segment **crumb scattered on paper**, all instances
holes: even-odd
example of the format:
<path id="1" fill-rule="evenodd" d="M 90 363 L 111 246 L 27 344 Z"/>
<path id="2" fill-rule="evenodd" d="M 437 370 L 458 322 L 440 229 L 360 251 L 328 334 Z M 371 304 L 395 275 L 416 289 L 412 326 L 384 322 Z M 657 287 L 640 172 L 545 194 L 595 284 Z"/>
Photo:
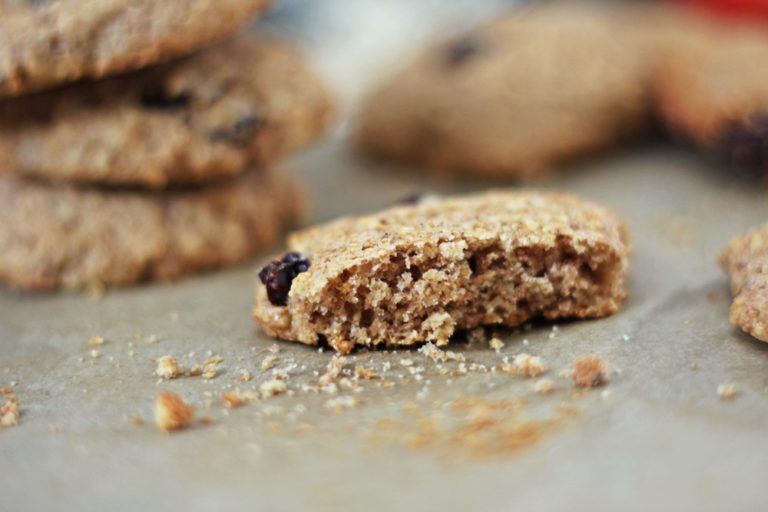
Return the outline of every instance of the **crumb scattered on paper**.
<path id="1" fill-rule="evenodd" d="M 516 355 L 513 361 L 513 365 L 516 372 L 520 375 L 527 378 L 536 377 L 542 374 L 546 371 L 546 367 L 540 356 L 534 356 L 525 353 Z"/>
<path id="2" fill-rule="evenodd" d="M 184 429 L 190 424 L 194 417 L 194 408 L 186 403 L 178 394 L 168 391 L 159 392 L 155 401 L 154 413 L 156 425 L 162 430 L 169 431 Z"/>
<path id="3" fill-rule="evenodd" d="M 281 380 L 276 379 L 272 379 L 262 383 L 259 387 L 260 394 L 264 397 L 269 397 L 278 395 L 283 393 L 287 390 L 287 386 L 285 382 Z"/>
<path id="4" fill-rule="evenodd" d="M 609 379 L 610 371 L 607 363 L 597 356 L 593 355 L 585 355 L 577 358 L 573 363 L 571 376 L 575 385 L 579 387 L 588 387 L 586 388 L 597 387 L 606 384 Z"/>
<path id="5" fill-rule="evenodd" d="M 17 397 L 13 395 L 10 395 L 5 404 L 0 409 L 0 427 L 9 427 L 18 425 L 19 417 L 20 419 L 19 402 Z"/>
<path id="6" fill-rule="evenodd" d="M 738 393 L 738 389 L 736 385 L 732 383 L 726 383 L 718 385 L 717 389 L 717 393 L 721 400 L 729 400 L 735 397 Z"/>
<path id="7" fill-rule="evenodd" d="M 230 408 L 237 408 L 245 405 L 246 401 L 244 397 L 238 392 L 229 392 L 223 394 L 222 399 L 225 407 Z"/>
<path id="8" fill-rule="evenodd" d="M 156 368 L 155 372 L 157 376 L 167 380 L 176 378 L 183 374 L 183 370 L 175 358 L 169 355 L 165 355 L 156 360 Z"/>
<path id="9" fill-rule="evenodd" d="M 105 341 L 104 337 L 96 335 L 89 337 L 89 344 L 91 347 L 95 347 L 103 345 Z"/>

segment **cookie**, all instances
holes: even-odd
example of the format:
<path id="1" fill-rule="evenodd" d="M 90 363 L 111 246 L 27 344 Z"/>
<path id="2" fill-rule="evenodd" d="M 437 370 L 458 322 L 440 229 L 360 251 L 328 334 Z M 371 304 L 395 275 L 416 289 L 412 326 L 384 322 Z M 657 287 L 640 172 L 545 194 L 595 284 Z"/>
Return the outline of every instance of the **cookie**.
<path id="1" fill-rule="evenodd" d="M 348 353 L 356 346 L 378 347 L 432 342 L 444 346 L 455 332 L 486 325 L 516 326 L 538 318 L 549 320 L 599 317 L 616 313 L 624 300 L 629 247 L 625 226 L 613 213 L 600 206 L 569 195 L 554 193 L 492 191 L 481 194 L 449 198 L 427 198 L 416 204 L 395 207 L 373 215 L 342 219 L 290 235 L 287 254 L 261 269 L 256 294 L 254 320 L 268 335 L 312 345 L 325 342 L 341 353 Z"/>
<path id="2" fill-rule="evenodd" d="M 731 241 L 720 258 L 720 263 L 725 272 L 730 276 L 731 288 L 734 297 L 730 312 L 730 319 L 731 323 L 759 340 L 768 342 L 768 222 L 753 229 Z"/>
<path id="3" fill-rule="evenodd" d="M 572 157 L 606 148 L 645 130 L 649 119 L 647 77 L 648 56 L 641 42 L 631 30 L 633 18 L 621 9 L 564 3 L 517 10 L 473 31 L 432 46 L 375 89 L 360 108 L 358 140 L 363 149 L 375 155 L 413 162 L 441 171 L 462 171 L 477 175 L 504 177 L 525 177 Z"/>
<path id="4" fill-rule="evenodd" d="M 0 97 L 18 95 L 40 90 L 82 78 L 97 78 L 120 72 L 136 69 L 194 51 L 237 30 L 267 6 L 266 0 L 91 0 L 0 0 Z"/>
<path id="5" fill-rule="evenodd" d="M 330 100 L 324 86 L 294 49 L 278 41 L 243 36 L 183 60 L 104 81 L 78 84 L 67 88 L 12 100 L 0 101 L 0 171 L 71 182 L 162 188 L 171 184 L 201 183 L 238 174 L 252 165 L 263 165 L 310 142 L 321 134 L 327 123 L 330 111 Z"/>
<path id="6" fill-rule="evenodd" d="M 293 221 L 301 211 L 302 197 L 292 180 L 284 173 L 260 170 L 251 172 L 229 182 L 198 189 L 192 188 L 156 193 L 129 191 L 109 191 L 53 185 L 4 176 L 0 177 L 0 201 L 4 205 L 0 212 L 0 280 L 13 287 L 34 290 L 98 286 L 124 285 L 146 280 L 165 280 L 196 272 L 237 263 L 278 242 L 285 226 Z"/>
<path id="7" fill-rule="evenodd" d="M 738 27 L 713 30 L 710 37 L 696 39 L 669 49 L 662 58 L 653 79 L 654 96 L 660 117 L 671 132 L 680 138 L 689 140 L 706 151 L 719 155 L 736 164 L 768 170 L 768 70 L 758 63 L 768 60 L 768 38 L 763 31 Z"/>

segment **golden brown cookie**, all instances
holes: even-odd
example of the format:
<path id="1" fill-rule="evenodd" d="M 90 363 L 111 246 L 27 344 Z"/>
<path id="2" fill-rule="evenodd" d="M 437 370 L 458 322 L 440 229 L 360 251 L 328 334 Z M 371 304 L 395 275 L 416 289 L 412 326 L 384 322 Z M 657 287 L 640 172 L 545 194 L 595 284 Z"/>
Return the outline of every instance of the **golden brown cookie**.
<path id="1" fill-rule="evenodd" d="M 123 76 L 92 83 L 80 83 L 63 89 L 0 102 L 0 171 L 65 181 L 160 188 L 174 184 L 200 183 L 238 174 L 252 165 L 263 165 L 310 142 L 322 133 L 327 124 L 331 107 L 328 94 L 322 83 L 293 48 L 277 41 L 243 36 L 185 59 Z"/>
<path id="2" fill-rule="evenodd" d="M 768 223 L 752 229 L 742 236 L 738 237 L 731 241 L 720 258 L 721 265 L 726 272 L 730 276 L 732 293 L 734 297 L 730 312 L 730 322 L 749 334 L 762 341 L 768 342 Z"/>
<path id="3" fill-rule="evenodd" d="M 146 66 L 194 51 L 237 30 L 267 6 L 266 0 L 0 0 L 0 97 L 24 94 L 83 78 L 97 78 Z"/>
<path id="4" fill-rule="evenodd" d="M 257 324 L 270 335 L 311 345 L 324 341 L 343 354 L 358 346 L 410 345 L 426 341 L 444 345 L 455 332 L 484 325 L 520 325 L 534 318 L 555 319 L 601 317 L 618 311 L 624 299 L 629 247 L 625 227 L 612 211 L 570 195 L 554 193 L 495 191 L 460 197 L 426 199 L 417 204 L 392 208 L 373 215 L 342 219 L 290 235 L 287 254 L 260 271 L 254 314 Z"/>
<path id="5" fill-rule="evenodd" d="M 768 36 L 765 31 L 736 26 L 712 31 L 709 37 L 692 40 L 670 47 L 661 58 L 653 79 L 654 95 L 660 116 L 671 132 L 682 138 L 691 140 L 700 147 L 738 164 L 768 169 L 768 70 L 762 63 L 768 59 Z"/>
<path id="6" fill-rule="evenodd" d="M 262 170 L 251 172 L 223 184 L 154 193 L 130 191 L 110 191 L 50 185 L 6 176 L 0 177 L 0 279 L 13 287 L 38 290 L 129 284 L 145 280 L 166 280 L 212 268 L 235 264 L 278 242 L 284 228 L 295 220 L 303 205 L 303 199 L 292 179 L 285 173 Z"/>
<path id="7" fill-rule="evenodd" d="M 519 9 L 468 33 L 432 46 L 379 86 L 364 102 L 360 116 L 359 141 L 364 149 L 374 154 L 419 163 L 438 170 L 502 177 L 521 177 L 575 156 L 609 147 L 645 129 L 649 118 L 647 90 L 648 62 L 647 45 L 634 29 L 637 19 L 621 8 L 562 3 Z"/>

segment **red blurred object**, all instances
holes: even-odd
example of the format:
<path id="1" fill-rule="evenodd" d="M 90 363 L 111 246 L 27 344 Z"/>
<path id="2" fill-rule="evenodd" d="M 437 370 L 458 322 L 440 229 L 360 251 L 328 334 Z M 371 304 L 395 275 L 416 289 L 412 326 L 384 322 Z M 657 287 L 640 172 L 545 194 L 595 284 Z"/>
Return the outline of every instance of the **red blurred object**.
<path id="1" fill-rule="evenodd" d="M 768 24 L 768 0 L 676 0 L 678 3 L 702 9 L 723 18 L 756 20 Z"/>

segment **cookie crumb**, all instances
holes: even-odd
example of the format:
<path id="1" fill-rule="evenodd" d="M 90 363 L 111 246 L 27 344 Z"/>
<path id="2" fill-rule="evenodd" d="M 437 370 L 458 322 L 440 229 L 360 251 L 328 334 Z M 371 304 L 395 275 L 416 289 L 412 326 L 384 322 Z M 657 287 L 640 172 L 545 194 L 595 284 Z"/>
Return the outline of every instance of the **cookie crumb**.
<path id="1" fill-rule="evenodd" d="M 183 370 L 174 357 L 169 355 L 165 355 L 157 359 L 156 362 L 157 366 L 155 372 L 157 376 L 167 380 L 174 379 L 183 374 Z"/>
<path id="2" fill-rule="evenodd" d="M 339 378 L 346 362 L 345 358 L 336 355 L 335 354 L 329 362 L 325 373 L 319 378 L 318 382 L 321 387 L 329 385 Z"/>
<path id="3" fill-rule="evenodd" d="M 428 358 L 435 362 L 444 362 L 449 361 L 464 362 L 465 359 L 464 355 L 451 351 L 439 349 L 434 343 L 430 342 L 420 348 L 418 351 Z"/>
<path id="4" fill-rule="evenodd" d="M 184 429 L 190 424 L 194 417 L 194 408 L 186 403 L 178 394 L 168 391 L 163 391 L 158 394 L 155 401 L 154 415 L 157 427 L 166 431 L 170 431 Z"/>
<path id="5" fill-rule="evenodd" d="M 92 349 L 89 354 L 90 358 L 93 359 L 97 359 L 101 357 L 101 352 L 95 349 Z"/>
<path id="6" fill-rule="evenodd" d="M 203 370 L 201 365 L 197 364 L 194 364 L 186 374 L 188 376 L 194 377 L 195 376 L 199 376 L 201 375 Z"/>
<path id="7" fill-rule="evenodd" d="M 259 387 L 259 391 L 262 397 L 270 397 L 278 395 L 283 393 L 287 390 L 287 386 L 285 382 L 277 379 L 273 379 L 268 381 L 263 382 Z"/>
<path id="8" fill-rule="evenodd" d="M 505 344 L 502 340 L 497 337 L 493 337 L 489 342 L 489 346 L 498 354 L 505 345 Z"/>
<path id="9" fill-rule="evenodd" d="M 100 346 L 104 344 L 105 340 L 103 336 L 94 335 L 89 338 L 89 345 L 92 347 Z"/>
<path id="10" fill-rule="evenodd" d="M 4 387 L 0 387 L 0 395 L 11 395 L 13 392 L 13 388 L 10 386 L 6 386 Z"/>
<path id="11" fill-rule="evenodd" d="M 9 427 L 18 425 L 20 415 L 19 406 L 19 401 L 17 397 L 13 395 L 11 395 L 6 402 L 0 409 L 0 427 Z"/>
<path id="12" fill-rule="evenodd" d="M 545 395 L 553 392 L 555 388 L 554 383 L 552 380 L 546 378 L 542 378 L 535 383 L 534 388 L 534 392 Z"/>
<path id="13" fill-rule="evenodd" d="M 245 382 L 249 382 L 252 378 L 251 374 L 246 370 L 241 370 L 239 376 L 240 381 Z"/>
<path id="14" fill-rule="evenodd" d="M 277 360 L 277 356 L 272 354 L 265 357 L 262 362 L 260 366 L 262 370 L 266 371 L 272 369 L 276 364 Z"/>
<path id="15" fill-rule="evenodd" d="M 205 361 L 203 365 L 201 374 L 204 379 L 211 379 L 215 378 L 218 373 L 218 364 L 223 361 L 223 358 L 216 356 L 212 356 Z"/>
<path id="16" fill-rule="evenodd" d="M 241 407 L 241 406 L 245 405 L 245 400 L 243 396 L 238 392 L 230 392 L 228 393 L 224 393 L 222 397 L 225 407 L 232 409 Z"/>
<path id="17" fill-rule="evenodd" d="M 360 379 L 367 380 L 377 379 L 380 377 L 379 374 L 372 370 L 366 368 L 361 365 L 356 365 L 354 369 L 354 375 Z"/>
<path id="18" fill-rule="evenodd" d="M 542 374 L 546 371 L 546 367 L 540 357 L 523 353 L 515 356 L 513 363 L 516 373 L 526 378 L 536 377 Z"/>
<path id="19" fill-rule="evenodd" d="M 721 400 L 729 400 L 735 397 L 738 393 L 738 389 L 736 385 L 732 383 L 726 383 L 718 385 L 717 390 L 718 395 Z"/>
<path id="20" fill-rule="evenodd" d="M 573 363 L 571 377 L 576 386 L 589 388 L 602 386 L 608 382 L 610 371 L 606 362 L 597 356 L 593 355 L 585 355 L 577 358 Z"/>

